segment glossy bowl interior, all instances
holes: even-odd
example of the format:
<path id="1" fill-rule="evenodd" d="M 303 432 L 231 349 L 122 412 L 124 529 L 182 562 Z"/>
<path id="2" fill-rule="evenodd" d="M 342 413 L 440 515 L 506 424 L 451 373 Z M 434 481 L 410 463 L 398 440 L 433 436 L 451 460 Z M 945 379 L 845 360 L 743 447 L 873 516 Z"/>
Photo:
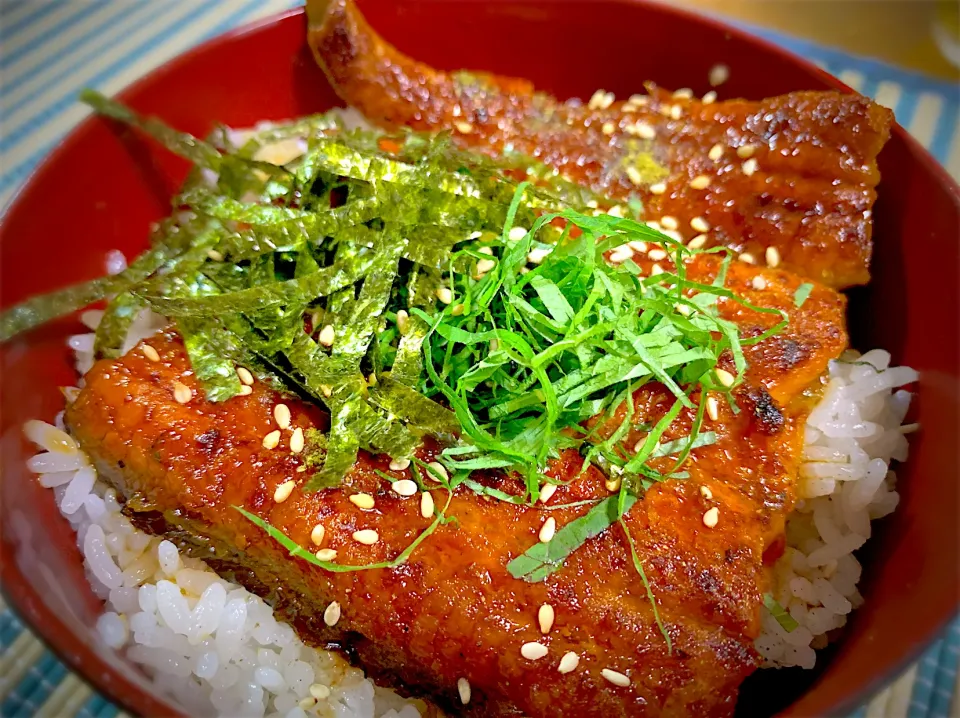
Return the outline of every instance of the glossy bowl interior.
<path id="1" fill-rule="evenodd" d="M 816 671 L 761 671 L 745 685 L 739 712 L 744 715 L 825 715 L 850 710 L 922 648 L 958 609 L 958 452 L 960 392 L 958 377 L 960 191 L 928 155 L 899 128 L 880 158 L 883 178 L 876 210 L 874 282 L 851 294 L 850 327 L 857 348 L 881 347 L 922 372 L 917 412 L 924 430 L 915 437 L 910 464 L 900 472 L 901 506 L 870 542 L 862 591 L 867 600 L 852 618 L 844 639 Z M 841 87 L 835 79 L 772 46 L 714 22 L 657 4 L 624 0 L 610 2 L 514 0 L 492 3 L 456 3 L 439 0 L 365 0 L 360 3 L 372 24 L 401 49 L 441 68 L 473 68 L 528 77 L 559 97 L 588 97 L 599 86 L 623 96 L 640 90 L 643 79 L 705 93 L 709 68 L 719 61 L 731 67 L 730 81 L 720 88 L 721 97 L 759 98 L 795 90 Z M 101 606 L 86 584 L 74 534 L 58 513 L 51 492 L 40 488 L 23 463 L 33 451 L 21 436 L 19 425 L 28 418 L 52 419 L 63 403 L 57 386 L 75 383 L 65 337 L 80 330 L 76 317 L 51 324 L 5 345 L 0 356 L 2 587 L 14 607 L 66 662 L 107 695 L 133 711 L 151 716 L 170 712 L 130 667 L 100 645 L 92 628 Z M 100 120 L 89 120 L 76 130 L 26 184 L 0 226 L 0 301 L 5 308 L 25 297 L 103 274 L 105 252 L 118 247 L 130 258 L 146 246 L 150 223 L 164 216 L 187 165 L 149 142 Z M 122 98 L 141 111 L 158 114 L 175 126 L 202 136 L 218 122 L 239 127 L 321 111 L 338 103 L 305 45 L 305 18 L 298 11 L 211 41 L 155 71 L 123 93 Z"/>

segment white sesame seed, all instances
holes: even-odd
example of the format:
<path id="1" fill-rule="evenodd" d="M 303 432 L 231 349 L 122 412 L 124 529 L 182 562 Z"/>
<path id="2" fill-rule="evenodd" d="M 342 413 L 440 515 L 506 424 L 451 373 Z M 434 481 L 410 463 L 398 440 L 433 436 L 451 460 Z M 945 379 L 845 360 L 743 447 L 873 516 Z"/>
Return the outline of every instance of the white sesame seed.
<path id="1" fill-rule="evenodd" d="M 274 499 L 275 503 L 282 503 L 288 499 L 295 487 L 295 481 L 291 480 L 287 480 L 280 484 L 276 489 L 274 495 Z"/>
<path id="2" fill-rule="evenodd" d="M 689 184 L 692 189 L 698 190 L 702 190 L 707 188 L 711 183 L 711 178 L 706 175 L 698 175 L 691 180 Z"/>
<path id="3" fill-rule="evenodd" d="M 608 136 L 613 134 L 616 128 L 615 123 L 608 121 L 603 124 L 601 129 L 604 135 L 608 135 Z"/>
<path id="4" fill-rule="evenodd" d="M 455 126 L 458 131 L 463 134 L 470 134 L 473 130 L 473 125 L 468 122 L 462 121 L 460 122 L 456 122 Z"/>
<path id="5" fill-rule="evenodd" d="M 546 656 L 549 652 L 547 647 L 537 642 L 527 642 L 522 645 L 520 652 L 523 658 L 533 661 L 538 660 Z"/>
<path id="6" fill-rule="evenodd" d="M 309 688 L 310 696 L 317 700 L 322 700 L 328 698 L 332 692 L 326 685 L 318 683 L 313 683 Z"/>
<path id="7" fill-rule="evenodd" d="M 780 263 L 781 259 L 780 254 L 777 248 L 773 246 L 770 246 L 766 248 L 765 257 L 767 264 L 772 268 L 777 267 Z"/>
<path id="8" fill-rule="evenodd" d="M 392 459 L 389 465 L 389 469 L 395 471 L 401 471 L 405 470 L 410 466 L 411 460 L 407 458 Z"/>
<path id="9" fill-rule="evenodd" d="M 415 495 L 418 490 L 417 484 L 413 481 L 409 479 L 404 479 L 393 482 L 391 485 L 391 489 L 400 496 L 409 497 Z"/>
<path id="10" fill-rule="evenodd" d="M 273 430 L 265 435 L 262 440 L 262 446 L 266 449 L 273 449 L 278 447 L 281 436 L 281 432 L 278 430 Z"/>
<path id="11" fill-rule="evenodd" d="M 650 249 L 647 254 L 648 258 L 653 261 L 659 261 L 664 259 L 668 256 L 666 251 L 662 249 L 658 248 Z"/>
<path id="12" fill-rule="evenodd" d="M 636 252 L 643 253 L 647 252 L 647 246 L 646 242 L 638 240 L 633 240 L 628 243 L 629 247 Z"/>
<path id="13" fill-rule="evenodd" d="M 173 387 L 175 400 L 181 404 L 186 404 L 191 400 L 193 393 L 191 389 L 184 384 L 178 381 L 175 381 Z"/>
<path id="14" fill-rule="evenodd" d="M 633 256 L 631 252 L 613 252 L 609 257 L 610 262 L 617 264 L 621 263 L 629 259 Z"/>
<path id="15" fill-rule="evenodd" d="M 281 430 L 289 428 L 291 420 L 291 413 L 288 406 L 285 404 L 282 403 L 275 405 L 273 413 L 275 421 Z"/>
<path id="16" fill-rule="evenodd" d="M 713 494 L 710 488 L 704 484 L 699 487 L 699 491 L 702 497 L 707 500 L 712 500 Z"/>
<path id="17" fill-rule="evenodd" d="M 753 288 L 759 291 L 763 290 L 767 287 L 767 283 L 765 278 L 761 275 L 757 275 L 753 277 L 751 284 Z"/>
<path id="18" fill-rule="evenodd" d="M 452 290 L 448 287 L 439 287 L 435 292 L 437 297 L 440 302 L 446 305 L 450 305 L 453 300 L 453 295 Z"/>
<path id="19" fill-rule="evenodd" d="M 718 143 L 711 147 L 708 153 L 708 157 L 710 160 L 715 162 L 721 159 L 724 151 L 723 145 Z"/>
<path id="20" fill-rule="evenodd" d="M 241 366 L 237 366 L 236 371 L 237 375 L 242 384 L 249 386 L 254 383 L 254 378 L 252 374 L 249 370 Z"/>
<path id="21" fill-rule="evenodd" d="M 627 125 L 625 129 L 630 134 L 641 138 L 642 139 L 651 140 L 655 139 L 657 133 L 654 127 L 645 122 L 638 121 L 632 125 Z"/>
<path id="22" fill-rule="evenodd" d="M 672 96 L 675 98 L 684 98 L 688 99 L 692 98 L 694 94 L 691 88 L 684 87 L 674 91 Z"/>
<path id="23" fill-rule="evenodd" d="M 742 165 L 742 170 L 745 175 L 749 177 L 757 170 L 758 164 L 756 159 L 751 158 L 745 161 Z"/>
<path id="24" fill-rule="evenodd" d="M 660 218 L 659 222 L 661 226 L 667 229 L 672 230 L 677 230 L 679 226 L 677 219 L 671 216 L 667 215 Z"/>
<path id="25" fill-rule="evenodd" d="M 553 539 L 556 532 L 556 522 L 555 518 L 551 516 L 543 523 L 538 535 L 540 542 L 546 543 Z"/>
<path id="26" fill-rule="evenodd" d="M 697 249 L 701 248 L 705 245 L 708 240 L 708 235 L 704 234 L 699 234 L 690 240 L 690 242 L 686 245 L 691 249 Z"/>
<path id="27" fill-rule="evenodd" d="M 550 498 L 554 495 L 558 487 L 554 484 L 545 484 L 540 491 L 539 497 L 539 501 L 544 504 L 548 502 Z"/>
<path id="28" fill-rule="evenodd" d="M 304 448 L 305 444 L 304 433 L 302 427 L 296 427 L 293 432 L 290 439 L 289 446 L 292 453 L 299 454 Z"/>
<path id="29" fill-rule="evenodd" d="M 660 223 L 655 220 L 650 220 L 645 222 L 646 226 L 657 231 L 662 231 L 662 227 L 661 227 Z"/>
<path id="30" fill-rule="evenodd" d="M 521 226 L 515 226 L 511 228 L 508 234 L 508 239 L 511 241 L 519 241 L 523 239 L 529 231 L 527 229 Z"/>
<path id="31" fill-rule="evenodd" d="M 701 100 L 702 104 L 707 105 L 711 104 L 715 102 L 717 98 L 717 93 L 712 90 L 706 93 Z"/>
<path id="32" fill-rule="evenodd" d="M 632 166 L 628 166 L 626 169 L 626 173 L 628 178 L 632 184 L 639 186 L 643 184 L 644 180 L 642 174 L 636 167 Z"/>
<path id="33" fill-rule="evenodd" d="M 366 545 L 373 545 L 377 543 L 379 539 L 377 531 L 370 529 L 364 529 L 353 532 L 352 538 L 359 543 Z"/>
<path id="34" fill-rule="evenodd" d="M 676 120 L 681 119 L 683 109 L 678 103 L 670 107 L 670 115 L 671 119 Z"/>
<path id="35" fill-rule="evenodd" d="M 325 528 L 322 524 L 318 523 L 311 531 L 311 540 L 314 544 L 318 546 L 322 544 L 325 536 Z"/>
<path id="36" fill-rule="evenodd" d="M 622 481 L 620 477 L 612 477 L 614 478 L 606 479 L 604 482 L 605 487 L 608 492 L 613 493 L 619 491 Z"/>
<path id="37" fill-rule="evenodd" d="M 658 182 L 650 186 L 650 192 L 655 195 L 661 195 L 665 193 L 667 189 L 667 185 L 663 182 Z"/>
<path id="38" fill-rule="evenodd" d="M 716 507 L 711 507 L 703 516 L 703 524 L 709 528 L 713 528 L 717 525 L 719 518 L 719 509 Z"/>
<path id="39" fill-rule="evenodd" d="M 253 390 L 251 386 L 245 384 L 240 387 L 239 396 L 246 396 L 252 394 Z"/>
<path id="40" fill-rule="evenodd" d="M 318 336 L 318 340 L 321 345 L 328 347 L 333 345 L 335 338 L 335 332 L 333 326 L 328 324 L 328 325 L 323 326 Z"/>
<path id="41" fill-rule="evenodd" d="M 492 270 L 496 265 L 496 261 L 492 259 L 483 259 L 477 261 L 477 273 L 482 275 Z"/>
<path id="42" fill-rule="evenodd" d="M 430 492 L 424 492 L 421 497 L 420 506 L 420 513 L 423 518 L 431 518 L 434 513 L 434 501 Z"/>
<path id="43" fill-rule="evenodd" d="M 705 233 L 710 230 L 710 226 L 703 217 L 697 216 L 690 221 L 690 225 L 693 230 L 699 233 Z"/>
<path id="44" fill-rule="evenodd" d="M 621 687 L 628 687 L 632 681 L 625 675 L 607 668 L 601 669 L 601 675 L 609 682 L 614 685 Z"/>
<path id="45" fill-rule="evenodd" d="M 710 70 L 708 76 L 709 84 L 713 87 L 720 86 L 728 80 L 730 72 L 729 67 L 723 64 L 715 64 Z"/>
<path id="46" fill-rule="evenodd" d="M 398 330 L 401 335 L 406 333 L 409 323 L 409 316 L 407 311 L 402 309 L 397 311 L 396 316 L 396 322 Z"/>
<path id="47" fill-rule="evenodd" d="M 373 509 L 375 505 L 375 501 L 374 497 L 366 493 L 358 493 L 350 496 L 348 500 L 359 508 L 367 510 Z"/>
<path id="48" fill-rule="evenodd" d="M 578 654 L 571 652 L 566 652 L 561 659 L 557 669 L 559 673 L 564 674 L 570 673 L 576 669 L 580 660 Z"/>
<path id="49" fill-rule="evenodd" d="M 549 248 L 535 248 L 528 251 L 527 258 L 528 262 L 535 264 L 540 264 L 546 256 L 550 254 L 552 250 Z"/>
<path id="50" fill-rule="evenodd" d="M 470 701 L 471 697 L 471 687 L 468 678 L 462 677 L 457 680 L 457 688 L 460 700 L 463 705 L 467 705 Z"/>
<path id="51" fill-rule="evenodd" d="M 731 387 L 735 382 L 735 378 L 733 374 L 721 368 L 715 368 L 715 374 L 719 382 L 725 387 Z"/>
<path id="52" fill-rule="evenodd" d="M 321 549 L 316 552 L 315 555 L 318 560 L 325 561 L 333 561 L 337 555 L 337 551 L 334 549 L 327 548 L 325 549 Z"/>
<path id="53" fill-rule="evenodd" d="M 742 145 L 736 149 L 736 154 L 742 159 L 747 159 L 753 156 L 757 148 L 755 145 L 750 144 Z"/>
<path id="54" fill-rule="evenodd" d="M 477 251 L 481 254 L 492 256 L 493 254 L 493 249 L 488 246 L 481 246 Z"/>
<path id="55" fill-rule="evenodd" d="M 642 106 L 648 104 L 650 98 L 646 95 L 638 94 L 632 94 L 628 100 L 628 103 Z"/>
<path id="56" fill-rule="evenodd" d="M 427 464 L 429 471 L 426 472 L 430 478 L 436 481 L 445 481 L 449 480 L 449 476 L 445 467 L 439 462 L 434 461 Z"/>
<path id="57" fill-rule="evenodd" d="M 148 344 L 144 343 L 142 346 L 142 351 L 146 358 L 150 360 L 155 362 L 160 360 L 159 354 L 155 348 Z"/>
<path id="58" fill-rule="evenodd" d="M 706 410 L 709 417 L 712 421 L 717 421 L 719 417 L 719 407 L 717 399 L 711 396 L 706 399 Z"/>
<path id="59" fill-rule="evenodd" d="M 297 705 L 306 712 L 315 706 L 318 700 L 311 696 L 307 696 L 299 700 Z"/>
<path id="60" fill-rule="evenodd" d="M 663 269 L 658 263 L 654 263 L 651 267 L 650 274 L 651 276 L 655 276 L 664 273 Z"/>
<path id="61" fill-rule="evenodd" d="M 676 303 L 674 307 L 677 312 L 684 316 L 690 316 L 694 310 L 688 305 L 680 303 Z"/>
<path id="62" fill-rule="evenodd" d="M 544 604 L 539 608 L 538 615 L 538 621 L 541 632 L 545 635 L 549 633 L 553 626 L 555 618 L 555 609 L 549 604 Z"/>
<path id="63" fill-rule="evenodd" d="M 914 433 L 920 429 L 921 425 L 915 422 L 913 423 L 906 424 L 899 426 L 898 432 L 904 435 Z"/>
<path id="64" fill-rule="evenodd" d="M 341 608 L 338 602 L 334 601 L 329 604 L 325 610 L 323 616 L 324 623 L 331 628 L 336 625 L 340 619 L 341 615 Z"/>
<path id="65" fill-rule="evenodd" d="M 745 252 L 737 256 L 739 260 L 748 264 L 755 264 L 756 261 L 754 256 L 751 253 Z"/>

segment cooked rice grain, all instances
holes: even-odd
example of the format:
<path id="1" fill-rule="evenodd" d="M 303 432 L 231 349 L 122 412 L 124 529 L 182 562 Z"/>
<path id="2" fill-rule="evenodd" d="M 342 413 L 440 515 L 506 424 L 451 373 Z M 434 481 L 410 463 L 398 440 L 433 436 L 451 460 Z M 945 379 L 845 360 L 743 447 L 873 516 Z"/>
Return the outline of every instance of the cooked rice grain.
<path id="1" fill-rule="evenodd" d="M 159 693 L 179 705 L 189 715 L 351 718 L 417 718 L 424 703 L 406 700 L 364 678 L 363 672 L 350 666 L 338 654 L 306 647 L 289 626 L 276 620 L 269 605 L 240 586 L 223 580 L 201 561 L 180 554 L 174 543 L 138 531 L 123 514 L 115 490 L 99 479 L 83 451 L 63 440 L 62 414 L 55 427 L 35 420 L 24 426 L 28 437 L 45 451 L 27 461 L 42 485 L 53 487 L 59 508 L 75 530 L 92 589 L 107 605 L 96 626 L 104 643 L 144 669 Z M 329 695 L 306 709 L 298 705 L 318 684 L 329 688 Z"/>
<path id="2" fill-rule="evenodd" d="M 850 612 L 864 602 L 857 589 L 862 569 L 854 554 L 871 536 L 871 522 L 893 512 L 899 500 L 890 463 L 907 459 L 908 443 L 901 429 L 913 395 L 899 387 L 917 381 L 918 372 L 906 367 L 889 367 L 891 355 L 879 349 L 861 355 L 850 350 L 838 361 L 831 362 L 828 383 L 822 398 L 807 419 L 803 462 L 798 482 L 798 503 L 787 524 L 787 549 L 774 568 L 773 596 L 800 625 L 789 634 L 764 608 L 762 619 L 763 631 L 755 644 L 767 667 L 799 666 L 812 669 L 816 661 L 815 649 L 826 646 L 828 632 L 844 626 Z"/>

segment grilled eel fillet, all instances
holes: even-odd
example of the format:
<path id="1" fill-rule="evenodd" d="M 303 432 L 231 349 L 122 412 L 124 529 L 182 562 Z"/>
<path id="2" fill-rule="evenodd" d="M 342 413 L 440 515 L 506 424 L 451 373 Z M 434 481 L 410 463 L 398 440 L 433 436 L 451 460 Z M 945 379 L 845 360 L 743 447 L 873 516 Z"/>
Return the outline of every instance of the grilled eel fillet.
<path id="1" fill-rule="evenodd" d="M 769 247 L 777 251 L 770 261 L 836 288 L 868 283 L 871 248 L 871 212 L 879 179 L 876 157 L 889 136 L 893 113 L 863 97 L 832 92 L 797 92 L 756 102 L 739 99 L 708 104 L 695 98 L 678 97 L 648 84 L 650 95 L 635 102 L 568 103 L 537 92 L 529 81 L 479 73 L 440 72 L 397 51 L 370 27 L 351 0 L 308 0 L 309 44 L 339 96 L 371 120 L 389 128 L 403 125 L 422 130 L 453 130 L 456 142 L 476 151 L 499 155 L 507 146 L 560 171 L 565 176 L 616 200 L 640 196 L 648 220 L 668 216 L 678 219 L 684 240 L 702 233 L 689 225 L 698 216 L 710 227 L 708 246 L 723 245 L 764 262 Z M 647 171 L 650 157 L 665 171 L 663 176 Z M 706 188 L 690 181 L 701 176 L 710 181 Z M 631 180 L 628 168 L 645 170 Z"/>
<path id="2" fill-rule="evenodd" d="M 288 555 L 281 546 L 232 508 L 239 505 L 263 518 L 312 551 L 311 531 L 318 522 L 325 526 L 324 548 L 336 549 L 338 563 L 355 565 L 390 560 L 430 523 L 420 513 L 420 497 L 400 498 L 374 469 L 402 478 L 410 472 L 389 470 L 389 457 L 363 454 L 341 487 L 308 494 L 296 488 L 286 502 L 275 503 L 274 490 L 287 479 L 303 484 L 302 456 L 288 450 L 289 429 L 276 449 L 264 449 L 261 439 L 275 428 L 271 410 L 281 400 L 291 408 L 293 427 L 326 426 L 318 408 L 280 395 L 258 382 L 251 394 L 216 404 L 204 400 L 178 336 L 169 330 L 148 340 L 161 357 L 151 362 L 139 348 L 117 360 L 100 360 L 86 376 L 86 385 L 68 409 L 67 420 L 79 442 L 118 491 L 136 525 L 169 538 L 269 600 L 309 644 L 338 646 L 378 681 L 430 698 L 453 713 L 477 716 L 731 716 L 739 685 L 760 662 L 751 644 L 758 633 L 766 564 L 778 555 L 801 453 L 808 388 L 846 345 L 843 296 L 819 284 L 799 309 L 793 297 L 802 280 L 791 273 L 733 262 L 725 285 L 755 304 L 787 310 L 791 320 L 785 332 L 747 349 L 748 379 L 736 393 L 737 415 L 721 401 L 718 418 L 703 428 L 717 432 L 718 442 L 695 450 L 685 466 L 691 477 L 657 484 L 625 516 L 673 647 L 669 652 L 633 563 L 624 531 L 616 524 L 574 551 L 562 568 L 537 584 L 510 576 L 506 563 L 536 543 L 541 525 L 550 516 L 562 527 L 589 507 L 549 508 L 610 495 L 596 469 L 558 489 L 547 505 L 516 506 L 458 487 L 447 512 L 457 522 L 441 525 L 401 566 L 335 574 Z M 659 384 L 647 384 L 634 396 L 638 420 L 654 421 L 672 405 L 672 396 Z M 747 337 L 761 332 L 777 319 L 725 300 L 721 306 Z M 689 268 L 691 278 L 711 282 L 719 266 L 715 255 L 698 255 Z M 565 453 L 550 469 L 555 476 L 572 481 L 581 466 L 577 452 Z M 487 485 L 518 494 L 521 486 L 512 478 L 482 473 L 474 478 Z M 556 619 L 550 634 L 542 636 L 536 614 L 545 602 L 555 607 Z M 537 662 L 521 658 L 520 646 L 527 641 L 541 641 L 550 652 Z M 675 420 L 664 440 L 690 435 L 691 413 Z M 342 619 L 328 628 L 321 617 L 331 600 L 342 605 Z M 358 491 L 375 496 L 375 508 L 364 512 L 347 499 Z M 561 675 L 557 665 L 567 651 L 579 655 L 577 670 Z M 380 541 L 369 547 L 351 538 L 359 529 L 376 529 Z M 630 686 L 618 687 L 601 677 L 605 667 L 630 677 Z M 183 405 L 172 397 L 177 380 L 194 390 L 192 399 Z M 468 678 L 473 696 L 465 707 L 458 698 L 457 681 Z M 716 527 L 705 527 L 703 515 L 714 506 L 720 510 Z M 445 490 L 432 491 L 437 506 L 444 506 Z M 419 455 L 429 461 L 437 447 L 428 446 Z M 766 289 L 754 289 L 753 277 L 765 278 Z"/>

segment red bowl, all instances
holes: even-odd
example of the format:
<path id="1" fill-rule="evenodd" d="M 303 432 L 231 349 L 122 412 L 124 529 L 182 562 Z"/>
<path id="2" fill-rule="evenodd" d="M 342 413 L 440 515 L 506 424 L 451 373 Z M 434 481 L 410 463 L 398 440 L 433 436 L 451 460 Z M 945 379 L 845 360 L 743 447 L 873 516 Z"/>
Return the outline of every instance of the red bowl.
<path id="1" fill-rule="evenodd" d="M 880 159 L 883 177 L 875 212 L 875 254 L 872 285 L 851 293 L 850 328 L 856 347 L 886 347 L 898 362 L 920 369 L 919 420 L 924 423 L 900 482 L 901 505 L 870 544 L 862 589 L 867 604 L 853 615 L 847 634 L 816 671 L 760 671 L 745 684 L 740 707 L 744 715 L 822 716 L 850 710 L 903 668 L 955 613 L 958 606 L 958 437 L 960 433 L 960 376 L 956 333 L 960 325 L 960 190 L 924 150 L 898 126 Z M 705 93 L 709 68 L 721 61 L 732 69 L 720 96 L 757 98 L 803 89 L 847 88 L 808 63 L 769 44 L 706 18 L 649 2 L 516 0 L 493 3 L 367 0 L 360 3 L 372 24 L 401 49 L 438 67 L 480 69 L 528 77 L 559 97 L 588 97 L 599 86 L 623 95 L 639 90 L 643 79 Z M 74 317 L 50 325 L 5 345 L 0 354 L 0 435 L 3 476 L 0 492 L 2 587 L 15 609 L 69 666 L 130 711 L 150 715 L 171 713 L 133 669 L 100 645 L 92 628 L 101 607 L 85 580 L 73 532 L 59 515 L 50 492 L 40 487 L 23 465 L 32 450 L 21 436 L 20 425 L 29 418 L 51 419 L 63 404 L 57 386 L 75 383 L 64 339 L 80 327 Z M 26 297 L 103 274 L 105 252 L 118 247 L 130 258 L 146 247 L 150 224 L 168 213 L 169 199 L 185 175 L 186 164 L 131 133 L 94 118 L 74 131 L 24 186 L 0 226 L 0 303 L 4 308 Z M 206 134 L 217 121 L 238 127 L 326 110 L 338 101 L 306 47 L 304 13 L 294 11 L 210 41 L 145 77 L 120 95 L 125 102 L 195 134 Z"/>

